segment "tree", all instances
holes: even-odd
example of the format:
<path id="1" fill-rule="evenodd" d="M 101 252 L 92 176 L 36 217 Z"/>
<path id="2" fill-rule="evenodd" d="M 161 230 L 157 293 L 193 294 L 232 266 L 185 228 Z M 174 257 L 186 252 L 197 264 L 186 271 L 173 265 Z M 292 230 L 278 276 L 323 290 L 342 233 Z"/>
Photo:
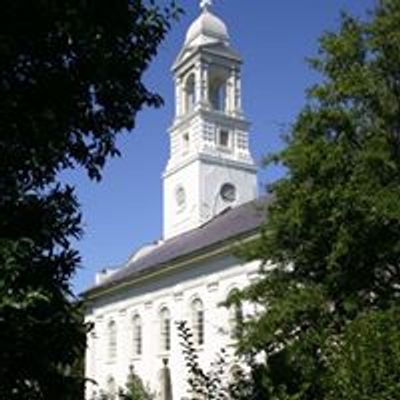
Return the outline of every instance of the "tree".
<path id="1" fill-rule="evenodd" d="M 132 366 L 130 370 L 124 390 L 119 388 L 118 395 L 114 395 L 101 391 L 101 393 L 92 400 L 153 400 L 155 397 L 151 392 L 144 384 L 140 376 L 135 373 L 135 372 Z"/>
<path id="2" fill-rule="evenodd" d="M 373 311 L 359 317 L 346 327 L 340 341 L 335 346 L 331 346 L 327 366 L 327 373 L 325 378 L 326 388 L 326 398 L 330 400 L 358 400 L 369 399 L 373 400 L 388 399 L 398 399 L 400 395 L 400 383 L 399 379 L 400 361 L 400 347 L 399 308 L 394 308 L 387 311 Z"/>
<path id="3" fill-rule="evenodd" d="M 150 391 L 144 384 L 140 377 L 134 372 L 133 368 L 131 368 L 127 381 L 125 390 L 121 392 L 119 396 L 121 400 L 151 400 L 155 397 Z"/>
<path id="4" fill-rule="evenodd" d="M 222 348 L 220 354 L 216 354 L 216 360 L 213 362 L 209 371 L 207 371 L 200 366 L 198 351 L 193 341 L 193 335 L 192 331 L 188 326 L 187 321 L 178 321 L 177 326 L 178 334 L 184 358 L 187 375 L 187 382 L 190 396 L 194 399 L 201 398 L 212 400 L 223 400 L 228 399 L 231 391 L 228 381 L 226 382 L 228 366 L 226 352 Z"/>
<path id="5" fill-rule="evenodd" d="M 234 354 L 229 354 L 223 347 L 215 355 L 214 359 L 207 370 L 201 366 L 198 349 L 194 344 L 192 331 L 188 326 L 187 321 L 177 321 L 178 334 L 184 358 L 187 376 L 188 394 L 193 399 L 222 400 L 241 400 L 258 399 L 257 395 L 257 391 L 253 386 L 248 384 L 255 371 L 248 368 L 251 364 L 247 365 Z M 239 295 L 236 290 L 232 295 L 235 296 Z"/>
<path id="6" fill-rule="evenodd" d="M 261 279 L 242 293 L 242 298 L 259 304 L 260 313 L 247 323 L 239 349 L 242 354 L 253 360 L 258 356 L 254 384 L 265 399 L 347 399 L 351 400 L 400 398 L 399 340 L 400 246 L 400 2 L 396 0 L 380 0 L 364 21 L 343 14 L 339 32 L 325 34 L 321 37 L 319 56 L 310 63 L 322 76 L 321 82 L 310 89 L 308 103 L 296 120 L 287 139 L 287 147 L 267 160 L 283 165 L 287 171 L 286 176 L 269 187 L 274 200 L 268 208 L 266 221 L 261 231 L 261 238 L 243 253 L 249 259 L 261 259 L 263 263 Z"/>
<path id="7" fill-rule="evenodd" d="M 73 296 L 70 281 L 80 262 L 78 253 L 72 248 L 71 240 L 81 236 L 79 205 L 72 188 L 58 183 L 58 173 L 67 168 L 84 167 L 90 178 L 99 180 L 106 159 L 119 154 L 115 141 L 120 131 L 134 129 L 136 114 L 145 106 L 161 106 L 161 98 L 147 89 L 143 82 L 143 75 L 169 28 L 171 21 L 179 11 L 173 2 L 161 9 L 154 1 L 136 0 L 118 0 L 111 3 L 105 0 L 65 1 L 44 0 L 29 2 L 20 0 L 5 0 L 0 15 L 0 281 L 0 399 L 75 399 L 79 397 L 77 379 L 71 371 L 84 349 L 87 328 L 84 324 L 80 305 Z"/>

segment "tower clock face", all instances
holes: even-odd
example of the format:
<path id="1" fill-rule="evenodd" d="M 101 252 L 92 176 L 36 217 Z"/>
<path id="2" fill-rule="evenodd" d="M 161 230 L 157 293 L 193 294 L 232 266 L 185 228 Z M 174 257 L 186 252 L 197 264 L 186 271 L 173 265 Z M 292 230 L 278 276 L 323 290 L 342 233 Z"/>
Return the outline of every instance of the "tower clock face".
<path id="1" fill-rule="evenodd" d="M 236 192 L 236 188 L 233 184 L 229 183 L 226 183 L 221 187 L 220 191 L 220 195 L 222 199 L 226 202 L 231 203 L 235 201 L 236 199 L 237 194 Z"/>

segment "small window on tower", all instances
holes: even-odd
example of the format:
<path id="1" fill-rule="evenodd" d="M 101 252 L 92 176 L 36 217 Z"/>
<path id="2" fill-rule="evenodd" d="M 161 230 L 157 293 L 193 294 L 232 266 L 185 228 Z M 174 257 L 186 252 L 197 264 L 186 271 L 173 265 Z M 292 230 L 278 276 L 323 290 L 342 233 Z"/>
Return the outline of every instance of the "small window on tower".
<path id="1" fill-rule="evenodd" d="M 193 111 L 196 103 L 196 84 L 194 74 L 192 74 L 187 78 L 185 90 L 186 96 L 185 106 L 186 108 L 186 113 L 189 113 Z"/>
<path id="2" fill-rule="evenodd" d="M 182 211 L 184 209 L 186 201 L 186 196 L 184 188 L 182 186 L 178 186 L 176 189 L 175 194 L 176 202 L 178 210 L 178 211 Z"/>
<path id="3" fill-rule="evenodd" d="M 189 152 L 190 146 L 190 138 L 189 133 L 184 133 L 182 137 L 182 140 L 183 154 L 187 154 Z"/>
<path id="4" fill-rule="evenodd" d="M 227 149 L 230 147 L 230 134 L 228 130 L 222 129 L 219 131 L 218 138 L 218 143 L 217 143 L 219 147 Z"/>

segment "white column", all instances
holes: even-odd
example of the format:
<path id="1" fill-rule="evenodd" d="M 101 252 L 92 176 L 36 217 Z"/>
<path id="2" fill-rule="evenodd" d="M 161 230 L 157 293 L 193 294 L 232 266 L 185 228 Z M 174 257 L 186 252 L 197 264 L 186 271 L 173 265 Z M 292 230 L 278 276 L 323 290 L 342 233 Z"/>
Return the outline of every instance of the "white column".
<path id="1" fill-rule="evenodd" d="M 230 74 L 230 75 L 227 81 L 226 95 L 227 107 L 227 112 L 230 114 L 234 114 L 236 109 L 236 98 L 235 100 L 236 92 L 236 73 L 234 68 L 232 68 Z"/>
<path id="2" fill-rule="evenodd" d="M 92 397 L 93 391 L 95 391 L 95 386 L 91 380 L 95 380 L 96 376 L 96 335 L 95 330 L 94 319 L 87 319 L 85 322 L 89 324 L 93 324 L 93 328 L 91 332 L 87 333 L 87 344 L 85 362 L 85 378 L 90 379 L 85 387 L 85 399 L 91 399 Z"/>
<path id="3" fill-rule="evenodd" d="M 242 96 L 241 77 L 239 69 L 235 69 L 234 74 L 234 82 L 235 82 L 234 86 L 235 112 L 238 116 L 242 114 Z"/>
<path id="4" fill-rule="evenodd" d="M 91 387 L 90 395 L 92 395 L 93 390 L 96 392 L 98 393 L 99 389 L 104 388 L 105 374 L 104 366 L 107 361 L 107 334 L 105 318 L 101 315 L 97 315 L 94 320 L 94 327 L 95 337 L 94 336 L 95 345 L 94 343 L 95 351 L 92 355 L 94 362 L 95 366 L 92 370 L 92 376 L 89 377 L 93 379 L 101 386 L 88 385 L 88 388 Z M 88 378 L 87 374 L 85 378 Z"/>
<path id="5" fill-rule="evenodd" d="M 130 335 L 130 331 L 129 320 L 127 310 L 124 308 L 119 310 L 118 314 L 117 333 L 117 358 L 116 362 L 118 363 L 117 373 L 118 375 L 114 377 L 119 387 L 124 387 L 128 375 L 130 359 L 131 351 Z"/>
<path id="6" fill-rule="evenodd" d="M 176 108 L 176 112 L 175 114 L 177 118 L 181 118 L 180 117 L 182 114 L 183 94 L 182 91 L 182 79 L 179 77 L 178 76 L 175 80 L 175 96 Z"/>
<path id="7" fill-rule="evenodd" d="M 201 67 L 202 72 L 201 75 L 202 77 L 201 82 L 202 102 L 207 108 L 209 105 L 209 68 L 207 64 L 202 64 L 202 69 Z"/>
<path id="8" fill-rule="evenodd" d="M 194 70 L 195 76 L 195 108 L 199 107 L 202 102 L 202 70 L 202 66 L 200 62 L 197 62 L 195 66 L 195 72 Z"/>

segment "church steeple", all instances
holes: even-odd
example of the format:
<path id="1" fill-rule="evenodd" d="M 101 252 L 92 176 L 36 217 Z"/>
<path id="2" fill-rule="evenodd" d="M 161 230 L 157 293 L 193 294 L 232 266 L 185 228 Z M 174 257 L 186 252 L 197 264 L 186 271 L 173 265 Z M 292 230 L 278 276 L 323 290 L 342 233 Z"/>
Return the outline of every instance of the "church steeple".
<path id="1" fill-rule="evenodd" d="M 244 117 L 241 99 L 241 57 L 232 49 L 226 24 L 210 11 L 211 0 L 201 0 L 202 11 L 199 17 L 192 23 L 187 32 L 184 44 L 172 68 L 176 90 L 176 108 L 174 121 L 169 131 L 170 139 L 170 157 L 164 175 L 164 238 L 168 238 L 197 227 L 215 216 L 226 208 L 238 205 L 256 198 L 256 169 L 249 150 L 249 140 L 248 136 L 249 124 Z"/>

